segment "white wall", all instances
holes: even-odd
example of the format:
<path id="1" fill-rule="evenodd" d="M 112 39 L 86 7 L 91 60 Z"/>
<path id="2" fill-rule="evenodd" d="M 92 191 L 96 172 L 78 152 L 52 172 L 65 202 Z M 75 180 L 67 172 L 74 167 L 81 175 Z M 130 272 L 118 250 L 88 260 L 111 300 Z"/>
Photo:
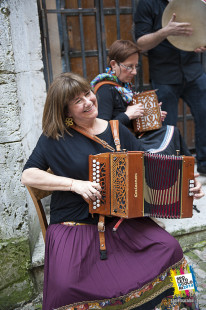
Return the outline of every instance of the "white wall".
<path id="1" fill-rule="evenodd" d="M 33 205 L 20 181 L 22 169 L 24 164 L 35 144 L 41 132 L 41 122 L 43 107 L 46 95 L 46 87 L 43 74 L 43 67 L 38 13 L 36 0 L 5 0 L 0 2 L 0 106 L 0 162 L 1 174 L 0 178 L 1 182 L 0 205 L 0 239 L 7 239 L 24 235 L 31 231 L 31 240 L 36 238 L 35 233 L 39 225 Z"/>

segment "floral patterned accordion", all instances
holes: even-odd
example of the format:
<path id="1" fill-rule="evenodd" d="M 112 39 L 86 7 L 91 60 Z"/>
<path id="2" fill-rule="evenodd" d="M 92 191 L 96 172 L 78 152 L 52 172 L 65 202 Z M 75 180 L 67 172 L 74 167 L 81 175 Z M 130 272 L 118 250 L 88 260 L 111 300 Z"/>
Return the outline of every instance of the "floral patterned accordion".
<path id="1" fill-rule="evenodd" d="M 132 104 L 138 104 L 142 103 L 145 109 L 144 116 L 138 118 L 133 120 L 133 126 L 134 132 L 138 132 L 140 133 L 152 130 L 158 129 L 162 127 L 161 115 L 161 111 L 160 107 L 158 103 L 158 99 L 155 90 L 152 90 L 148 91 L 142 92 L 138 94 L 134 94 Z"/>
<path id="2" fill-rule="evenodd" d="M 149 216 L 161 218 L 187 218 L 192 217 L 193 203 L 193 197 L 189 190 L 194 184 L 194 158 L 191 156 L 173 156 L 152 154 L 141 152 L 132 151 L 130 152 L 121 152 L 105 153 L 89 156 L 89 180 L 94 181 L 99 183 L 102 189 L 101 194 L 101 199 L 94 202 L 89 202 L 89 211 L 91 214 L 96 213 L 104 215 L 110 215 L 125 218 L 132 218 L 145 216 Z"/>

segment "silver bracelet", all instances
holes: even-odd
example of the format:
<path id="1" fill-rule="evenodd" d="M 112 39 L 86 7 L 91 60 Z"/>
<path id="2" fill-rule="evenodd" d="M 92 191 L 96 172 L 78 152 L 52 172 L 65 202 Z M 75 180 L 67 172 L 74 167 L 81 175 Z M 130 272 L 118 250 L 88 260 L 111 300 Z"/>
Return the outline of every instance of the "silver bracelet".
<path id="1" fill-rule="evenodd" d="M 73 180 L 73 178 L 69 187 L 69 191 L 72 191 Z"/>

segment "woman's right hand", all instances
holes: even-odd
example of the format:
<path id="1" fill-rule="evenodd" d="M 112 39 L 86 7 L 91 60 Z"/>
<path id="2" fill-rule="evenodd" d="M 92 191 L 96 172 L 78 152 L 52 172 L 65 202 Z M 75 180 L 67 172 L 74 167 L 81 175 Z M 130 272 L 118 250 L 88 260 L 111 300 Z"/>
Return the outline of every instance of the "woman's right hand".
<path id="1" fill-rule="evenodd" d="M 37 168 L 29 168 L 23 171 L 21 180 L 22 184 L 31 186 L 35 188 L 44 190 L 49 191 L 72 191 L 80 195 L 88 202 L 91 200 L 95 201 L 98 197 L 99 200 L 101 197 L 101 186 L 97 183 L 88 181 L 84 181 L 55 175 L 46 171 L 41 170 Z"/>
<path id="2" fill-rule="evenodd" d="M 144 115 L 144 108 L 142 104 L 141 103 L 139 104 L 129 105 L 126 110 L 125 114 L 129 117 L 130 120 L 138 118 Z"/>
<path id="3" fill-rule="evenodd" d="M 71 191 L 76 192 L 74 193 L 80 194 L 88 203 L 90 200 L 94 201 L 97 199 L 101 199 L 101 193 L 100 195 L 101 187 L 98 183 L 87 181 L 85 181 L 73 179 L 73 181 L 71 187 Z"/>

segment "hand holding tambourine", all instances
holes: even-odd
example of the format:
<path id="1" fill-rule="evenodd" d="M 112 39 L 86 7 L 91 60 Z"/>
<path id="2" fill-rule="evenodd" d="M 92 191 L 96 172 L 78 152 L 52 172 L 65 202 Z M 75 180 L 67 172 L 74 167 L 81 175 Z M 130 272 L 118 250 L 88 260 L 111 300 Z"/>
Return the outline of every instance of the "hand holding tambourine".
<path id="1" fill-rule="evenodd" d="M 206 51 L 206 0 L 172 0 L 166 7 L 162 17 L 162 26 L 166 27 L 170 26 L 173 27 L 172 31 L 173 34 L 168 36 L 167 38 L 170 43 L 181 50 L 188 51 L 202 52 Z M 174 30 L 175 26 L 177 27 L 176 34 Z"/>

